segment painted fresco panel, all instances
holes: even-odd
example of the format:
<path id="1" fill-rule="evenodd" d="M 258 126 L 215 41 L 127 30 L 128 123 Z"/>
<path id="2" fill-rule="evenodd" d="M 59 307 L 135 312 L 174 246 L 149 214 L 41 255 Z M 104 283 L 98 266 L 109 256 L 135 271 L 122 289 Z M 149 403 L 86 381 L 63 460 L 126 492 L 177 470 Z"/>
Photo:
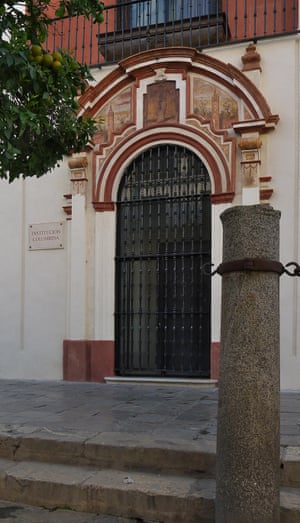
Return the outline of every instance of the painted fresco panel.
<path id="1" fill-rule="evenodd" d="M 197 77 L 193 77 L 192 86 L 192 94 L 191 98 L 192 102 L 192 112 L 203 120 L 206 121 L 211 121 L 214 128 L 217 129 L 227 129 L 231 127 L 233 122 L 239 121 L 239 113 L 237 101 L 224 90 L 217 85 L 210 82 L 205 81 L 201 78 Z"/>
<path id="2" fill-rule="evenodd" d="M 144 96 L 144 127 L 147 127 L 156 123 L 174 123 L 179 121 L 179 89 L 176 88 L 176 82 L 164 80 L 163 81 L 157 82 L 148 86 L 147 92 Z"/>
<path id="3" fill-rule="evenodd" d="M 124 129 L 131 123 L 133 118 L 132 107 L 132 89 L 131 86 L 113 98 L 105 105 L 103 107 L 96 117 L 99 121 L 97 132 L 94 137 L 95 143 L 110 143 L 113 135 L 116 134 L 121 134 Z"/>

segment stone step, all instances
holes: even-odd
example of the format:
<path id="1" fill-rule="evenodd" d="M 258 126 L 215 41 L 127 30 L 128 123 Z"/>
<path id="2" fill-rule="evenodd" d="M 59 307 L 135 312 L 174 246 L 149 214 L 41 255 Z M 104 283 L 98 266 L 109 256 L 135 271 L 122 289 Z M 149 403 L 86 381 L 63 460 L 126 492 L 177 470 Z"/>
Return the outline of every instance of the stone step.
<path id="1" fill-rule="evenodd" d="M 116 516 L 110 516 L 77 511 L 52 508 L 44 508 L 25 504 L 0 500 L 0 517 L 1 523 L 141 523 L 141 521 L 134 518 L 124 518 Z"/>
<path id="2" fill-rule="evenodd" d="M 170 476 L 132 471 L 128 472 L 109 469 L 97 469 L 93 467 L 83 467 L 35 462 L 15 462 L 8 460 L 0 460 L 0 499 L 36 505 L 46 507 L 56 507 L 78 511 L 134 518 L 156 522 L 175 523 L 214 523 L 214 506 L 215 484 L 213 479 L 199 479 L 182 476 Z"/>
<path id="3" fill-rule="evenodd" d="M 193 478 L 185 476 L 174 476 L 123 470 L 101 469 L 49 463 L 31 462 L 16 462 L 9 460 L 0 460 L 0 499 L 51 508 L 73 510 L 83 512 L 104 514 L 117 517 L 136 518 L 141 521 L 160 523 L 214 523 L 214 514 L 215 480 L 208 478 Z M 281 488 L 281 523 L 300 523 L 300 490 L 291 488 Z"/>
<path id="4" fill-rule="evenodd" d="M 189 442 L 188 449 L 186 442 L 180 443 L 177 439 L 176 443 L 161 439 L 158 441 L 145 435 L 121 433 L 102 433 L 84 440 L 76 435 L 68 434 L 63 437 L 45 430 L 41 430 L 36 434 L 0 434 L 0 458 L 21 461 L 37 461 L 47 463 L 93 466 L 104 468 L 116 468 L 123 471 L 128 469 L 152 472 L 195 476 L 204 475 L 208 477 L 215 477 L 216 453 L 216 441 L 208 440 Z M 281 486 L 300 488 L 300 448 L 290 446 L 281 448 Z"/>
<path id="5" fill-rule="evenodd" d="M 300 488 L 300 447 L 295 447 L 290 446 L 281 449 L 281 485 L 289 487 Z"/>
<path id="6" fill-rule="evenodd" d="M 203 379 L 197 378 L 193 379 L 189 378 L 183 378 L 145 377 L 125 377 L 115 376 L 113 377 L 105 377 L 104 379 L 105 383 L 112 384 L 142 384 L 147 385 L 151 384 L 160 385 L 158 386 L 164 385 L 195 386 L 205 388 L 211 387 L 214 388 L 218 386 L 218 380 L 214 379 Z"/>
<path id="7" fill-rule="evenodd" d="M 294 488 L 290 488 L 282 487 L 280 495 L 280 523 L 300 523 L 300 490 Z"/>
<path id="8" fill-rule="evenodd" d="M 186 442 L 162 440 L 157 441 L 147 435 L 120 433 L 102 433 L 88 439 L 83 439 L 71 434 L 62 436 L 56 433 L 51 434 L 47 431 L 39 431 L 38 435 L 34 433 L 26 435 L 17 433 L 0 435 L 0 458 L 22 461 L 37 461 L 47 463 L 66 464 L 84 466 L 93 466 L 103 468 L 116 468 L 120 470 L 130 469 L 160 473 L 177 474 L 194 476 L 204 474 L 210 477 L 215 476 L 215 460 L 216 446 L 214 441 L 190 442 L 187 449 Z"/>

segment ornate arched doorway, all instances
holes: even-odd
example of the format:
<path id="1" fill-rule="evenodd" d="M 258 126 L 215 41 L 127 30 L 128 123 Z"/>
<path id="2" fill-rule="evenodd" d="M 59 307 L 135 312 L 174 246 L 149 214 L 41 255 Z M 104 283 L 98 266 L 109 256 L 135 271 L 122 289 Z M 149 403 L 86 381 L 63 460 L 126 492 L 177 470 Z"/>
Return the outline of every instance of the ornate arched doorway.
<path id="1" fill-rule="evenodd" d="M 68 205 L 64 206 L 70 220 L 72 252 L 70 259 L 70 336 L 64 343 L 64 375 L 68 379 L 103 381 L 104 377 L 120 374 L 208 376 L 210 280 L 202 280 L 195 268 L 210 259 L 210 247 L 207 252 L 205 245 L 210 245 L 210 210 L 213 224 L 212 258 L 216 264 L 221 258 L 222 229 L 219 217 L 224 207 L 234 204 L 268 202 L 274 191 L 266 162 L 267 134 L 276 128 L 279 117 L 272 112 L 263 94 L 248 77 L 246 72 L 193 48 L 178 47 L 150 50 L 127 58 L 86 91 L 80 100 L 81 114 L 95 118 L 100 123 L 89 149 L 72 159 L 71 168 L 72 194 L 65 194 Z M 220 331 L 220 309 L 221 281 L 220 277 L 212 286 L 211 351 L 211 377 L 217 377 Z M 189 185 L 186 200 L 175 197 L 175 189 L 186 190 L 184 176 L 175 175 L 175 170 L 184 172 L 185 159 L 179 162 L 171 158 L 184 147 L 188 159 Z M 165 161 L 168 142 L 168 164 L 175 162 L 173 171 L 166 182 L 160 170 L 155 178 L 152 158 L 157 156 L 156 163 Z M 118 207 L 117 281 L 114 274 L 116 217 Z M 87 248 L 86 232 L 95 237 L 94 249 Z M 196 317 L 194 322 L 184 323 L 186 303 L 189 308 L 189 318 Z M 86 272 L 86 262 L 90 253 L 96 254 L 88 266 L 96 271 Z M 89 202 L 90 196 L 96 215 L 93 223 Z M 201 175 L 193 179 L 193 161 Z M 200 228 L 197 216 L 205 217 L 204 228 Z M 129 172 L 134 169 L 142 171 L 139 178 Z M 165 185 L 170 194 L 159 193 Z M 151 200 L 153 194 L 160 195 L 159 201 Z M 198 309 L 195 296 L 202 296 Z M 142 167 L 149 162 L 148 175 Z M 198 285 L 202 294 L 194 292 Z M 206 168 L 212 181 L 210 187 Z M 179 282 L 184 280 L 184 292 Z M 159 238 L 157 230 L 165 234 Z M 182 225 L 183 216 L 188 225 Z M 130 175 L 135 183 L 127 180 Z M 81 293 L 78 297 L 79 281 Z"/>
<path id="2" fill-rule="evenodd" d="M 122 375 L 140 375 L 208 377 L 210 366 L 210 315 L 211 285 L 209 272 L 200 269 L 211 261 L 211 222 L 210 181 L 207 169 L 199 157 L 187 148 L 172 144 L 162 144 L 146 149 L 127 167 L 120 184 L 117 202 L 116 296 L 116 373 Z"/>

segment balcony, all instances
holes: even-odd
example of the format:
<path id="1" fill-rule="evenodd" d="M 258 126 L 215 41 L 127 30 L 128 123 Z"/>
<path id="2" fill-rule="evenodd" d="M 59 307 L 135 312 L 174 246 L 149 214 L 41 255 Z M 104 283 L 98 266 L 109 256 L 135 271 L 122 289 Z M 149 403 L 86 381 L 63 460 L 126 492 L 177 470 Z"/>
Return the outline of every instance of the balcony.
<path id="1" fill-rule="evenodd" d="M 194 17 L 187 20 L 181 20 L 172 22 L 156 24 L 137 28 L 131 28 L 127 30 L 122 29 L 114 32 L 109 32 L 105 34 L 99 34 L 99 48 L 103 55 L 106 62 L 117 62 L 123 58 L 145 50 L 163 47 L 182 46 L 200 48 L 226 41 L 226 23 L 224 15 L 220 15 L 210 17 L 204 16 L 199 19 Z"/>
<path id="2" fill-rule="evenodd" d="M 105 0 L 105 21 L 100 25 L 80 17 L 66 18 L 54 21 L 47 43 L 48 49 L 61 48 L 72 51 L 77 60 L 92 66 L 98 66 L 115 63 L 133 54 L 155 48 L 175 46 L 187 46 L 202 49 L 244 41 L 250 41 L 280 36 L 298 32 L 298 0 L 135 0 L 129 1 Z"/>

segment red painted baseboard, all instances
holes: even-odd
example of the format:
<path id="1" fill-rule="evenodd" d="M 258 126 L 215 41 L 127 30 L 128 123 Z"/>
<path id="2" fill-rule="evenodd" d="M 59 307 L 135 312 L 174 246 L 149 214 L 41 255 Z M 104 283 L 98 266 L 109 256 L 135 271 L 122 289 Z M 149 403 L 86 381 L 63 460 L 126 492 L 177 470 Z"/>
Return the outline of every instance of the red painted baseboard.
<path id="1" fill-rule="evenodd" d="M 64 340 L 63 345 L 63 379 L 67 381 L 81 381 L 104 382 L 104 377 L 111 377 L 115 375 L 114 371 L 115 343 L 111 340 Z M 210 375 L 211 379 L 219 379 L 220 342 L 211 342 L 211 370 Z"/>
<path id="2" fill-rule="evenodd" d="M 220 349 L 220 342 L 212 342 L 211 345 L 211 370 L 210 375 L 211 379 L 218 379 L 219 377 L 219 369 Z"/>
<path id="3" fill-rule="evenodd" d="M 63 379 L 67 381 L 86 381 L 103 382 L 105 376 L 114 376 L 114 341 L 106 340 L 64 340 L 63 345 Z"/>

